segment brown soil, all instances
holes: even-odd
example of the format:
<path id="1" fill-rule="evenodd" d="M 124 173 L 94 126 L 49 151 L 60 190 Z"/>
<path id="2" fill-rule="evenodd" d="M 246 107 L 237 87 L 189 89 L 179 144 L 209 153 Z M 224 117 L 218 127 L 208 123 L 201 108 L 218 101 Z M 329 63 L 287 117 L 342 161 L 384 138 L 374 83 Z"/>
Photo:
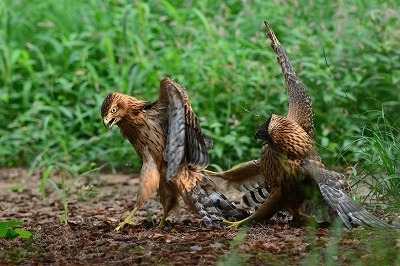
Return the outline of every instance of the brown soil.
<path id="1" fill-rule="evenodd" d="M 156 200 L 150 200 L 136 215 L 137 225 L 116 233 L 113 229 L 125 218 L 133 207 L 137 188 L 137 176 L 129 175 L 100 175 L 80 177 L 71 185 L 68 196 L 68 225 L 60 224 L 60 217 L 63 212 L 63 206 L 58 192 L 47 182 L 46 187 L 46 197 L 42 199 L 39 184 L 42 178 L 38 172 L 29 177 L 28 169 L 0 169 L 0 221 L 18 220 L 23 222 L 22 228 L 34 233 L 31 239 L 17 238 L 13 240 L 0 239 L 0 265 L 53 264 L 61 265 L 94 264 L 107 265 L 111 264 L 126 265 L 138 264 L 147 265 L 214 265 L 218 263 L 225 265 L 235 265 L 248 264 L 252 265 L 313 264 L 343 264 L 384 262 L 394 265 L 400 263 L 400 237 L 398 233 L 360 229 L 353 230 L 317 229 L 297 226 L 272 220 L 267 223 L 254 225 L 252 229 L 232 230 L 223 227 L 210 229 L 205 228 L 198 217 L 181 206 L 180 217 L 170 216 L 166 228 L 160 230 L 156 226 L 162 214 L 162 208 Z M 235 192 L 229 192 L 227 197 L 238 201 L 239 195 Z M 61 187 L 60 176 L 51 177 Z M 384 248 L 371 243 L 384 243 Z"/>

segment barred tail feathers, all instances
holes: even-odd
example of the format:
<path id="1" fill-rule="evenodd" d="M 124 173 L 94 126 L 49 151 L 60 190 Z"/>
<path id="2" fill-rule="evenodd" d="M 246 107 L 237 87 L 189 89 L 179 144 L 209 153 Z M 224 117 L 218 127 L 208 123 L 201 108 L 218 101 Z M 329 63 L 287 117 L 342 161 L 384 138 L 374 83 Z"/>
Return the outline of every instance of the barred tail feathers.
<path id="1" fill-rule="evenodd" d="M 246 193 L 242 196 L 242 200 L 245 205 L 256 210 L 262 205 L 269 196 L 269 193 L 266 188 L 257 184 L 244 184 L 238 189 L 242 192 Z"/>
<path id="2" fill-rule="evenodd" d="M 203 219 L 205 226 L 219 225 L 222 220 L 241 220 L 249 216 L 249 213 L 245 211 L 238 208 L 221 193 L 218 190 L 217 186 L 204 174 L 202 180 L 197 182 L 196 186 L 194 188 L 187 192 L 188 197 L 192 204 Z"/>
<path id="3" fill-rule="evenodd" d="M 194 206 L 198 213 L 202 217 L 204 224 L 208 227 L 212 227 L 210 226 L 218 225 L 224 218 L 221 212 L 214 203 L 214 202 L 204 189 L 201 188 L 200 184 L 197 184 L 191 191 L 187 192 L 189 199 Z"/>
<path id="4" fill-rule="evenodd" d="M 256 184 L 244 184 L 238 189 L 242 192 L 245 192 L 243 196 L 242 197 L 242 201 L 244 204 L 252 209 L 252 211 L 257 211 L 270 195 L 270 193 L 269 193 L 264 185 Z M 287 211 L 280 210 L 275 214 L 275 218 L 279 221 L 283 223 L 285 223 L 293 218 L 292 217 Z"/>
<path id="5" fill-rule="evenodd" d="M 226 220 L 233 220 L 238 221 L 242 220 L 246 218 L 250 215 L 247 211 L 240 209 L 235 206 L 233 202 L 229 201 L 224 195 L 218 192 L 216 192 L 212 194 L 211 193 L 210 197 L 214 204 L 221 213 Z"/>

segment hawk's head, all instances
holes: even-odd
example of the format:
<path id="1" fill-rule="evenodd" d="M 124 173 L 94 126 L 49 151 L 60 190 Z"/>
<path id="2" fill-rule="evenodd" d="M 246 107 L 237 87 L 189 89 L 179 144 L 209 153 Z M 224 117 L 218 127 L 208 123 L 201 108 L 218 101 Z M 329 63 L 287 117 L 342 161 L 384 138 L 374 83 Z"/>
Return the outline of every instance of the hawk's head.
<path id="1" fill-rule="evenodd" d="M 124 119 L 126 115 L 132 115 L 134 116 L 142 112 L 146 112 L 146 109 L 150 108 L 155 104 L 150 102 L 138 100 L 136 98 L 120 93 L 114 92 L 110 92 L 106 97 L 103 102 L 101 108 L 101 114 L 103 121 L 104 126 L 110 129 L 122 119 Z"/>
<path id="2" fill-rule="evenodd" d="M 103 122 L 104 126 L 110 129 L 116 124 L 125 116 L 126 112 L 126 103 L 125 98 L 129 96 L 127 96 L 119 93 L 111 92 L 106 96 L 106 97 L 103 102 L 101 108 L 101 115 L 103 119 Z"/>
<path id="3" fill-rule="evenodd" d="M 271 120 L 272 117 L 270 117 L 265 123 L 261 125 L 255 134 L 254 137 L 256 140 L 259 139 L 263 140 L 264 142 L 269 143 L 270 139 L 269 135 L 268 128 L 270 124 Z"/>

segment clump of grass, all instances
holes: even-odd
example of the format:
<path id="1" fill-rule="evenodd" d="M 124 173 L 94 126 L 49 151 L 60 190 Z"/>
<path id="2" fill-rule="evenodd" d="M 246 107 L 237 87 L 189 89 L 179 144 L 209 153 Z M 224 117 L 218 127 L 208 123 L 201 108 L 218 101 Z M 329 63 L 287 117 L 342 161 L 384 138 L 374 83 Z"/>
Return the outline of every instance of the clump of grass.
<path id="1" fill-rule="evenodd" d="M 359 164 L 354 169 L 354 171 L 357 182 L 362 182 L 369 185 L 371 192 L 369 193 L 370 199 L 378 199 L 386 204 L 390 207 L 398 211 L 400 210 L 400 133 L 397 121 L 390 120 L 382 110 L 380 118 L 377 121 L 374 127 L 370 126 L 364 126 L 361 137 L 357 138 L 354 143 L 356 143 L 363 148 L 358 153 Z"/>
<path id="2" fill-rule="evenodd" d="M 375 230 L 370 230 L 362 228 L 357 228 L 349 231 L 343 228 L 341 225 L 337 224 L 326 236 L 317 236 L 317 231 L 312 228 L 307 228 L 307 237 L 310 244 L 310 250 L 302 260 L 301 265 L 339 265 L 343 264 L 370 265 L 375 265 L 379 264 L 386 265 L 398 265 L 400 258 L 398 251 L 398 240 L 399 234 L 395 231 L 387 229 Z"/>
<path id="3" fill-rule="evenodd" d="M 69 204 L 68 199 L 74 188 L 76 188 L 75 183 L 79 180 L 85 178 L 89 176 L 90 178 L 95 177 L 97 172 L 101 170 L 102 167 L 92 169 L 90 168 L 85 172 L 81 174 L 77 175 L 73 175 L 65 171 L 61 171 L 61 184 L 58 184 L 52 176 L 52 174 L 57 168 L 50 166 L 44 171 L 39 187 L 41 191 L 41 195 L 43 199 L 46 197 L 46 184 L 49 183 L 55 190 L 58 194 L 63 207 L 63 211 L 59 218 L 60 218 L 60 224 L 68 224 L 68 219 L 69 215 L 68 204 Z M 91 185 L 85 192 L 86 195 L 84 199 L 89 199 L 98 192 Z M 73 180 L 68 184 L 65 182 L 68 177 Z M 92 168 L 95 165 L 91 165 Z"/>

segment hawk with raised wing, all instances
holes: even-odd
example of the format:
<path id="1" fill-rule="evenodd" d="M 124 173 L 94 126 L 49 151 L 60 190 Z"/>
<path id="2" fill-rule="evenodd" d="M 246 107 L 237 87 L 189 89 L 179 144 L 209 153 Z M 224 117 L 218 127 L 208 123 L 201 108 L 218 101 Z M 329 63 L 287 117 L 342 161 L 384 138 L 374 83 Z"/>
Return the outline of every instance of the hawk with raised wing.
<path id="1" fill-rule="evenodd" d="M 309 204 L 323 208 L 321 218 L 330 222 L 338 216 L 342 219 L 346 226 L 350 228 L 355 225 L 367 224 L 373 226 L 387 226 L 387 224 L 381 221 L 352 200 L 345 190 L 348 186 L 342 175 L 324 169 L 313 140 L 313 132 L 314 128 L 312 104 L 305 87 L 298 78 L 288 57 L 269 24 L 265 22 L 272 45 L 282 69 L 289 97 L 289 107 L 287 116 L 272 115 L 270 119 L 260 127 L 255 135 L 256 139 L 264 140 L 261 159 L 247 162 L 236 168 L 220 173 L 213 174 L 228 181 L 228 184 L 238 188 L 249 188 L 244 196 L 244 202 L 251 206 L 255 207 L 256 211 L 246 219 L 237 222 L 223 221 L 229 226 L 236 228 L 248 222 L 259 220 L 268 220 L 276 213 L 282 210 L 287 211 L 297 220 L 315 222 L 314 218 L 310 216 L 311 209 L 307 208 Z"/>
<path id="2" fill-rule="evenodd" d="M 115 125 L 119 127 L 121 133 L 133 146 L 143 163 L 139 179 L 139 189 L 135 208 L 125 220 L 115 230 L 120 230 L 127 224 L 135 224 L 132 219 L 136 212 L 149 198 L 157 190 L 164 210 L 159 226 L 162 227 L 170 211 L 179 207 L 179 195 L 188 206 L 202 216 L 205 226 L 218 225 L 223 219 L 241 219 L 247 216 L 247 213 L 238 209 L 222 194 L 217 191 L 216 187 L 203 171 L 209 162 L 208 149 L 212 147 L 212 139 L 202 133 L 201 128 L 192 108 L 187 94 L 184 88 L 169 78 L 165 78 L 160 83 L 159 97 L 156 102 L 142 101 L 130 96 L 115 92 L 108 93 L 101 107 L 101 113 L 104 125 L 110 129 Z"/>
<path id="3" fill-rule="evenodd" d="M 270 189 L 270 195 L 262 205 L 258 211 L 262 212 L 256 217 L 263 217 L 263 219 L 269 219 L 277 210 L 284 209 L 305 220 L 313 219 L 302 212 L 304 203 L 308 200 L 319 203 L 325 203 L 326 207 L 325 210 L 332 218 L 339 217 L 349 230 L 355 226 L 360 226 L 365 225 L 373 227 L 394 227 L 382 221 L 378 218 L 370 213 L 352 199 L 346 191 L 347 184 L 344 180 L 344 176 L 336 172 L 326 170 L 319 157 L 312 137 L 300 126 L 294 121 L 286 117 L 276 115 L 272 115 L 270 119 L 262 125 L 256 133 L 255 138 L 264 140 L 264 146 L 267 144 L 274 153 L 275 159 L 281 170 L 281 174 L 278 176 L 269 175 Z M 270 173 L 270 169 L 261 169 L 266 173 Z"/>

